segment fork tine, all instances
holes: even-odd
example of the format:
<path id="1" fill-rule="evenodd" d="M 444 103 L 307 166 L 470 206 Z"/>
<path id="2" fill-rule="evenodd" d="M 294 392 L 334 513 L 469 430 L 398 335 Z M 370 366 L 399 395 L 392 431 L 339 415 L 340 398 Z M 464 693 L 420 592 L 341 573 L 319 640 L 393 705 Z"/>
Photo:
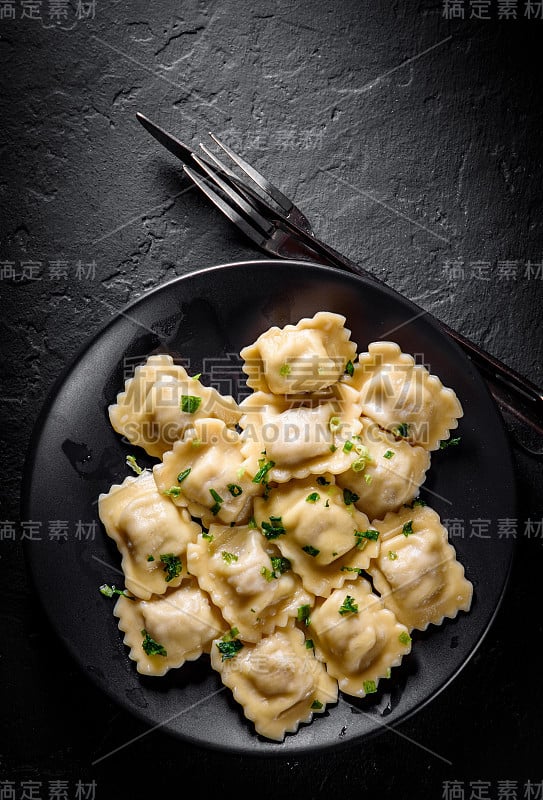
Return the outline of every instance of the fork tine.
<path id="1" fill-rule="evenodd" d="M 189 167 L 183 164 L 183 170 L 193 182 L 223 214 L 249 238 L 261 248 L 266 250 L 266 238 L 255 228 L 251 225 L 229 205 L 196 174 L 196 172 Z"/>
<path id="2" fill-rule="evenodd" d="M 289 213 L 292 209 L 294 204 L 290 199 L 273 184 L 254 168 L 238 155 L 227 145 L 221 142 L 211 131 L 209 134 L 212 139 L 240 168 L 244 172 L 265 192 L 276 202 L 285 213 Z"/>
<path id="3" fill-rule="evenodd" d="M 197 156 L 193 154 L 193 159 L 197 164 L 205 173 L 232 201 L 241 211 L 249 217 L 250 221 L 254 223 L 261 228 L 265 235 L 270 234 L 273 230 L 273 224 L 266 219 L 236 191 L 222 180 L 218 174 L 213 171 L 210 167 Z"/>

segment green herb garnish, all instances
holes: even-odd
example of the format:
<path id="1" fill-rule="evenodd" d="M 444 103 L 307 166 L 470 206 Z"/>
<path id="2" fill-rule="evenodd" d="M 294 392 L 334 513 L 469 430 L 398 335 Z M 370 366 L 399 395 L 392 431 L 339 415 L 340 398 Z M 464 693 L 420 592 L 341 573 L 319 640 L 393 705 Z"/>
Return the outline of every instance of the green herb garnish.
<path id="1" fill-rule="evenodd" d="M 406 537 L 413 533 L 413 520 L 410 520 L 403 525 L 402 532 Z"/>
<path id="2" fill-rule="evenodd" d="M 236 484 L 231 483 L 226 485 L 230 493 L 233 497 L 237 497 L 241 495 L 243 491 L 242 487 Z"/>
<path id="3" fill-rule="evenodd" d="M 360 545 L 364 546 L 367 540 L 373 541 L 377 541 L 379 537 L 379 532 L 373 529 L 369 529 L 365 531 L 354 530 L 354 534 L 356 541 L 356 546 L 360 548 Z"/>
<path id="4" fill-rule="evenodd" d="M 202 398 L 198 396 L 186 395 L 182 395 L 180 399 L 180 410 L 185 413 L 194 414 L 199 408 L 202 402 Z"/>
<path id="5" fill-rule="evenodd" d="M 461 437 L 457 437 L 455 438 L 450 438 L 446 440 L 441 441 L 439 445 L 440 450 L 441 449 L 445 449 L 448 447 L 452 446 L 456 446 L 460 443 L 461 439 Z"/>
<path id="6" fill-rule="evenodd" d="M 395 452 L 389 449 L 385 452 L 383 457 L 390 460 L 395 454 Z"/>
<path id="7" fill-rule="evenodd" d="M 365 694 L 369 694 L 374 693 L 377 691 L 377 686 L 376 682 L 372 680 L 368 680 L 363 682 L 363 687 Z"/>
<path id="8" fill-rule="evenodd" d="M 318 710 L 322 709 L 323 707 L 323 703 L 316 699 L 312 702 L 311 707 L 311 709 Z"/>
<path id="9" fill-rule="evenodd" d="M 311 545 L 307 545 L 302 547 L 302 550 L 312 557 L 316 557 L 320 552 L 321 551 L 315 548 Z"/>
<path id="10" fill-rule="evenodd" d="M 238 561 L 238 556 L 235 554 L 226 551 L 222 551 L 221 555 L 223 559 L 226 563 L 230 565 L 233 563 Z"/>
<path id="11" fill-rule="evenodd" d="M 285 534 L 286 530 L 282 523 L 282 517 L 270 516 L 270 522 L 263 521 L 261 526 L 264 537 L 269 540 L 274 539 L 281 535 Z"/>
<path id="12" fill-rule="evenodd" d="M 391 551 L 391 549 L 388 553 L 388 556 L 387 556 L 389 560 L 393 561 L 398 559 L 398 555 L 395 551 Z"/>
<path id="13" fill-rule="evenodd" d="M 354 445 L 352 441 L 348 440 L 344 443 L 343 448 L 343 452 L 347 453 L 349 452 L 353 449 Z"/>
<path id="14" fill-rule="evenodd" d="M 228 633 L 223 636 L 220 642 L 216 643 L 218 649 L 222 656 L 222 661 L 233 658 L 244 646 L 242 642 L 236 638 L 236 637 L 239 632 L 237 628 L 232 628 Z"/>
<path id="15" fill-rule="evenodd" d="M 344 600 L 338 611 L 340 615 L 344 615 L 350 613 L 358 613 L 358 606 L 352 596 L 347 595 Z"/>
<path id="16" fill-rule="evenodd" d="M 291 367 L 288 363 L 284 363 L 280 368 L 279 372 L 282 377 L 285 377 L 291 374 Z"/>
<path id="17" fill-rule="evenodd" d="M 123 596 L 128 597 L 126 589 L 121 590 L 117 588 L 113 585 L 104 584 L 99 587 L 100 593 L 104 596 L 110 598 L 114 596 Z"/>
<path id="18" fill-rule="evenodd" d="M 154 556 L 151 553 L 147 558 L 147 562 L 154 562 L 155 560 Z"/>
<path id="19" fill-rule="evenodd" d="M 314 648 L 314 644 L 312 639 L 306 639 L 305 641 L 305 645 L 306 649 L 312 649 Z"/>
<path id="20" fill-rule="evenodd" d="M 191 468 L 189 467 L 178 474 L 177 479 L 178 483 L 182 482 L 187 478 L 191 471 Z"/>
<path id="21" fill-rule="evenodd" d="M 270 582 L 277 577 L 274 571 L 268 569 L 267 567 L 263 566 L 261 569 L 260 573 L 266 580 L 266 581 Z"/>
<path id="22" fill-rule="evenodd" d="M 404 645 L 408 645 L 412 642 L 410 635 L 405 631 L 399 635 L 399 642 Z"/>
<path id="23" fill-rule="evenodd" d="M 143 637 L 142 647 L 147 656 L 160 656 L 167 657 L 167 650 L 161 644 L 157 642 L 149 635 L 145 629 L 141 629 L 141 633 Z"/>
<path id="24" fill-rule="evenodd" d="M 180 487 L 176 486 L 173 486 L 168 489 L 163 491 L 163 494 L 170 497 L 177 498 L 181 495 L 181 491 Z"/>
<path id="25" fill-rule="evenodd" d="M 290 570 L 292 566 L 290 560 L 286 558 L 277 556 L 271 556 L 270 558 L 273 570 L 276 576 L 284 573 Z"/>
<path id="26" fill-rule="evenodd" d="M 354 572 L 361 576 L 364 574 L 364 570 L 362 568 L 358 568 L 349 566 L 342 566 L 340 571 L 345 571 Z"/>
<path id="27" fill-rule="evenodd" d="M 218 493 L 215 489 L 209 489 L 210 493 L 212 497 L 215 502 L 211 508 L 211 512 L 215 515 L 219 512 L 221 508 L 221 504 L 223 503 L 223 499 Z"/>
<path id="28" fill-rule="evenodd" d="M 345 369 L 345 373 L 352 377 L 354 373 L 354 366 L 351 360 L 349 360 L 346 364 Z"/>
<path id="29" fill-rule="evenodd" d="M 317 477 L 316 481 L 319 485 L 324 486 L 330 485 L 330 481 L 328 481 L 325 477 L 321 476 Z"/>
<path id="30" fill-rule="evenodd" d="M 393 428 L 393 432 L 395 436 L 403 438 L 407 438 L 409 435 L 409 423 L 400 423 Z"/>
<path id="31" fill-rule="evenodd" d="M 356 503 L 359 499 L 358 495 L 346 487 L 343 491 L 343 498 L 345 505 L 350 505 Z"/>
<path id="32" fill-rule="evenodd" d="M 310 622 L 310 616 L 311 608 L 309 604 L 301 605 L 297 610 L 297 621 L 306 625 L 309 626 Z"/>
<path id="33" fill-rule="evenodd" d="M 131 455 L 126 455 L 126 461 L 127 465 L 138 475 L 142 474 L 143 470 L 137 463 L 135 456 Z"/>
<path id="34" fill-rule="evenodd" d="M 312 503 L 316 503 L 320 498 L 320 497 L 319 493 L 315 492 L 310 493 L 306 498 L 306 502 Z"/>
<path id="35" fill-rule="evenodd" d="M 269 462 L 264 458 L 259 459 L 259 468 L 252 480 L 252 482 L 257 483 L 263 483 L 265 479 L 268 472 L 275 466 L 275 462 L 271 460 Z"/>
<path id="36" fill-rule="evenodd" d="M 169 582 L 180 575 L 182 567 L 181 559 L 177 556 L 168 552 L 167 554 L 160 554 L 160 559 L 164 566 L 164 571 L 166 574 L 165 582 Z"/>

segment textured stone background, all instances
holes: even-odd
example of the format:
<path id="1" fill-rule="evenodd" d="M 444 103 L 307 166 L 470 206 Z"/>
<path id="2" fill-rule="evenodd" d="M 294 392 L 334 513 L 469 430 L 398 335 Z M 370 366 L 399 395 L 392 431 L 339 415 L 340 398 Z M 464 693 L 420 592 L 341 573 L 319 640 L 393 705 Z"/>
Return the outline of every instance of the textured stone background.
<path id="1" fill-rule="evenodd" d="M 138 109 L 195 145 L 210 129 L 241 151 L 311 213 L 318 235 L 539 384 L 543 384 L 542 298 L 543 260 L 540 60 L 543 29 L 541 3 L 517 4 L 518 19 L 498 19 L 498 0 L 470 6 L 489 8 L 489 20 L 471 19 L 467 0 L 464 20 L 443 18 L 444 4 L 435 0 L 293 3 L 99 0 L 88 18 L 77 19 L 76 2 L 51 19 L 56 3 L 43 0 L 40 20 L 29 18 L 40 3 L 12 2 L 17 19 L 9 19 L 9 2 L 0 2 L 3 103 L 1 143 L 2 247 L 2 519 L 18 521 L 21 472 L 28 438 L 46 392 L 62 369 L 107 318 L 150 287 L 200 267 L 261 256 L 191 190 L 186 193 L 178 163 L 145 133 L 134 117 Z M 21 781 L 40 781 L 44 798 L 54 780 L 69 781 L 68 797 L 75 796 L 76 781 L 97 781 L 96 798 L 155 796 L 163 790 L 185 792 L 189 773 L 199 781 L 205 796 L 251 788 L 263 797 L 287 793 L 305 797 L 380 795 L 441 798 L 445 781 L 460 781 L 465 797 L 506 798 L 503 781 L 515 782 L 518 797 L 543 780 L 540 665 L 534 650 L 542 635 L 540 590 L 543 561 L 543 539 L 524 536 L 524 520 L 543 521 L 542 463 L 514 448 L 521 501 L 517 558 L 505 601 L 480 649 L 454 683 L 410 721 L 359 748 L 298 760 L 249 761 L 188 748 L 156 731 L 92 768 L 91 761 L 145 731 L 145 727 L 96 691 L 58 645 L 28 582 L 20 541 L 1 541 L 2 594 L 0 779 L 15 781 L 18 798 L 24 790 Z M 432 748 L 453 763 L 448 765 L 419 746 Z"/>

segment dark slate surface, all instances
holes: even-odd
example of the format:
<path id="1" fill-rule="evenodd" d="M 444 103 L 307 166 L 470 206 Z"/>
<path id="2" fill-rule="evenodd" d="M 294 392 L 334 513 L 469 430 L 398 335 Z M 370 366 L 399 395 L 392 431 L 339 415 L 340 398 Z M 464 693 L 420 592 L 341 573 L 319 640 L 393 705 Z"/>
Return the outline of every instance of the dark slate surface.
<path id="1" fill-rule="evenodd" d="M 192 749 L 147 728 L 100 694 L 59 647 L 28 581 L 20 542 L 19 503 L 21 472 L 29 436 L 47 389 L 84 342 L 125 303 L 158 283 L 201 267 L 253 257 L 256 252 L 192 190 L 187 192 L 177 163 L 144 132 L 134 117 L 139 109 L 194 145 L 211 129 L 241 151 L 308 210 L 322 238 L 540 384 L 543 380 L 541 320 L 543 273 L 540 52 L 543 26 L 541 3 L 356 2 L 296 4 L 175 2 L 168 0 L 81 4 L 0 2 L 3 101 L 1 144 L 2 242 L 2 519 L 16 529 L 16 541 L 2 541 L 1 777 L 17 796 L 49 796 L 57 781 L 68 797 L 77 797 L 77 782 L 96 783 L 96 798 L 157 796 L 162 790 L 186 792 L 187 775 L 196 775 L 206 796 L 252 790 L 264 796 L 361 796 L 370 792 L 389 797 L 541 797 L 542 692 L 535 644 L 541 643 L 540 583 L 543 564 L 543 484 L 541 462 L 514 448 L 520 503 L 516 559 L 508 592 L 492 628 L 472 660 L 450 687 L 408 722 L 359 748 L 293 761 L 255 761 Z M 91 762 L 136 736 L 140 739 L 93 767 Z M 444 18 L 445 8 L 464 6 L 464 20 Z M 505 7 L 516 8 L 517 19 L 505 18 Z"/>

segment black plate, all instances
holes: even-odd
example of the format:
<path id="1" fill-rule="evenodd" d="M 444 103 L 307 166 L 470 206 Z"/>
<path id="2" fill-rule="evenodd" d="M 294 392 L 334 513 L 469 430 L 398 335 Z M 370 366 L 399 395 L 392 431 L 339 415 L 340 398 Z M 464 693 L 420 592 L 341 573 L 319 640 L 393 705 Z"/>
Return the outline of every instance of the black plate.
<path id="1" fill-rule="evenodd" d="M 500 604 L 508 580 L 515 539 L 497 536 L 497 520 L 516 518 L 514 476 L 509 446 L 499 413 L 479 373 L 456 344 L 444 337 L 411 303 L 370 282 L 335 269 L 299 262 L 258 260 L 212 267 L 174 280 L 155 289 L 127 307 L 92 339 L 57 383 L 44 407 L 29 448 L 24 483 L 23 518 L 42 522 L 42 541 L 26 542 L 29 563 L 39 597 L 53 625 L 75 659 L 101 689 L 141 719 L 191 743 L 228 752 L 272 756 L 339 747 L 375 733 L 420 709 L 454 678 L 480 644 Z M 128 474 L 124 457 L 135 449 L 127 447 L 109 425 L 107 409 L 135 365 L 154 352 L 169 352 L 224 393 L 246 393 L 238 352 L 271 325 L 282 326 L 324 309 L 343 314 L 361 352 L 371 340 L 394 339 L 457 392 L 465 413 L 457 432 L 462 437 L 460 446 L 435 452 L 422 494 L 450 525 L 451 539 L 474 587 L 472 610 L 414 637 L 412 652 L 389 680 L 381 682 L 378 693 L 361 701 L 346 698 L 279 744 L 260 738 L 214 672 L 205 656 L 162 678 L 141 678 L 130 660 L 112 614 L 112 602 L 101 596 L 97 588 L 104 582 L 119 583 L 119 554 L 98 523 L 97 495 Z M 55 537 L 56 520 L 68 521 L 68 539 Z M 148 467 L 154 462 L 139 450 L 138 461 Z"/>

